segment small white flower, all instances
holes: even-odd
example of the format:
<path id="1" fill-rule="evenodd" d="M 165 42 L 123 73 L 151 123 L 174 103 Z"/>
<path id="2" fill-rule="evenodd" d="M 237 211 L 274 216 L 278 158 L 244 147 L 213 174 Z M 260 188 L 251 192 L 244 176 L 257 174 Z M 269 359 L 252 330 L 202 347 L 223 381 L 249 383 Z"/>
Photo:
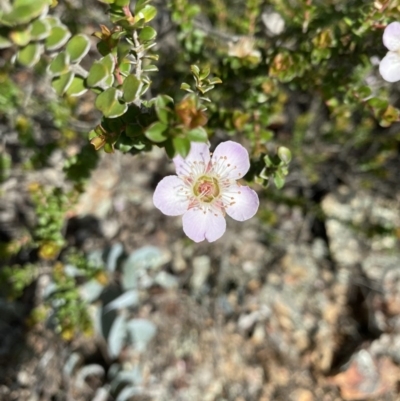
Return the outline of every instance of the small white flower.
<path id="1" fill-rule="evenodd" d="M 208 145 L 203 143 L 192 143 L 190 152 L 185 159 L 180 156 L 174 158 L 177 175 L 164 177 L 157 186 L 153 198 L 154 205 L 165 214 L 171 216 L 183 215 L 183 229 L 186 235 L 195 242 L 199 242 L 205 239 L 211 242 L 216 240 L 222 236 L 226 230 L 225 213 L 236 220 L 243 221 L 252 218 L 257 211 L 259 204 L 257 193 L 247 186 L 242 186 L 237 183 L 247 172 L 250 166 L 248 152 L 244 147 L 232 140 L 219 144 L 211 157 Z"/>
<path id="2" fill-rule="evenodd" d="M 400 80 L 400 22 L 391 22 L 386 28 L 383 35 L 383 44 L 387 47 L 389 51 L 380 63 L 379 68 L 380 74 L 382 75 L 383 79 L 389 82 L 395 82 Z"/>

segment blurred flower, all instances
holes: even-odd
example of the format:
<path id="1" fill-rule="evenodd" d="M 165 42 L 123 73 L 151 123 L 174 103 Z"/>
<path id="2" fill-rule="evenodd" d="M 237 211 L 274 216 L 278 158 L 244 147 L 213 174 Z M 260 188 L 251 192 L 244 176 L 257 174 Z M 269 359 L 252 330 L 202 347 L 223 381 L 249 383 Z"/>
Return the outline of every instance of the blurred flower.
<path id="1" fill-rule="evenodd" d="M 261 19 L 265 26 L 268 36 L 272 37 L 278 35 L 279 35 L 284 31 L 285 27 L 285 22 L 281 15 L 273 10 L 269 9 L 269 10 L 264 11 L 261 16 Z"/>
<path id="2" fill-rule="evenodd" d="M 243 146 L 232 141 L 228 141 L 218 145 L 211 157 L 208 145 L 203 143 L 191 143 L 191 150 L 185 159 L 178 155 L 173 160 L 176 168 L 177 176 L 168 176 L 161 180 L 155 191 L 153 199 L 154 205 L 165 214 L 171 216 L 183 215 L 183 229 L 186 235 L 195 242 L 200 242 L 207 239 L 210 243 L 220 238 L 226 230 L 225 213 L 239 221 L 247 220 L 254 216 L 259 206 L 259 200 L 255 191 L 246 186 L 239 185 L 236 181 L 245 175 L 250 166 L 248 152 Z"/>
<path id="3" fill-rule="evenodd" d="M 384 80 L 391 82 L 395 82 L 400 80 L 400 22 L 391 22 L 386 28 L 383 35 L 383 42 L 385 46 L 389 51 L 380 63 L 379 70 Z"/>
<path id="4" fill-rule="evenodd" d="M 184 126 L 191 129 L 203 126 L 207 123 L 207 119 L 206 115 L 200 105 L 197 97 L 191 94 L 185 96 L 181 102 L 176 105 L 175 109 L 178 116 Z"/>
<path id="5" fill-rule="evenodd" d="M 255 48 L 255 42 L 254 38 L 250 37 L 242 37 L 236 42 L 230 42 L 229 44 L 228 55 L 232 57 L 236 57 L 242 59 L 248 59 L 254 63 L 254 64 L 258 63 L 261 59 L 261 52 Z"/>

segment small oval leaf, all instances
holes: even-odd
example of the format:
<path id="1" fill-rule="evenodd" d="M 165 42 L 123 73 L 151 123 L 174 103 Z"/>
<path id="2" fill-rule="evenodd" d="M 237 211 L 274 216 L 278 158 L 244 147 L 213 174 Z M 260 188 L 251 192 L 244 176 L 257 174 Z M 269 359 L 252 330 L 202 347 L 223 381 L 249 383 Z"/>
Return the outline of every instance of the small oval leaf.
<path id="1" fill-rule="evenodd" d="M 140 19 L 144 19 L 146 23 L 147 22 L 151 21 L 156 15 L 157 13 L 157 9 L 154 7 L 150 5 L 145 5 L 137 14 L 137 18 Z"/>
<path id="2" fill-rule="evenodd" d="M 168 126 L 167 125 L 160 122 L 155 122 L 146 129 L 145 135 L 147 138 L 156 143 L 160 143 L 165 141 L 168 137 L 163 133 L 167 130 Z"/>
<path id="3" fill-rule="evenodd" d="M 37 0 L 35 1 L 31 1 L 27 3 L 14 2 L 12 11 L 9 13 L 2 16 L 2 22 L 10 26 L 20 25 L 25 24 L 40 16 L 42 14 L 48 9 L 48 0 Z"/>
<path id="4" fill-rule="evenodd" d="M 58 76 L 67 72 L 68 72 L 69 66 L 69 55 L 65 52 L 61 52 L 53 59 L 48 68 L 48 72 L 52 75 L 54 76 Z"/>
<path id="5" fill-rule="evenodd" d="M 31 67 L 36 64 L 39 60 L 41 55 L 41 45 L 38 43 L 30 43 L 25 47 L 20 50 L 17 54 L 17 60 L 20 64 L 25 66 L 26 67 Z"/>
<path id="6" fill-rule="evenodd" d="M 140 32 L 139 35 L 139 39 L 142 41 L 149 41 L 153 39 L 157 36 L 157 34 L 156 30 L 149 26 L 145 26 Z"/>
<path id="7" fill-rule="evenodd" d="M 51 27 L 50 29 L 50 25 L 48 21 L 44 19 L 38 19 L 33 22 L 31 26 L 31 30 L 30 34 L 32 39 L 37 41 L 45 39 L 50 33 Z"/>
<path id="8" fill-rule="evenodd" d="M 0 49 L 4 49 L 12 46 L 12 42 L 5 37 L 0 35 Z"/>
<path id="9" fill-rule="evenodd" d="M 118 93 L 116 89 L 112 87 L 107 89 L 99 95 L 96 99 L 95 105 L 99 110 L 103 112 L 104 116 L 110 118 L 114 118 L 119 116 L 125 113 L 127 109 L 127 104 L 119 102 L 118 97 Z"/>
<path id="10" fill-rule="evenodd" d="M 31 40 L 30 30 L 27 28 L 23 29 L 17 29 L 13 31 L 10 32 L 9 37 L 15 44 L 21 47 L 26 46 Z"/>
<path id="11" fill-rule="evenodd" d="M 177 137 L 173 138 L 173 144 L 175 151 L 179 154 L 184 158 L 187 156 L 190 150 L 190 140 L 187 138 L 186 138 Z"/>
<path id="12" fill-rule="evenodd" d="M 87 85 L 90 87 L 95 87 L 100 85 L 109 77 L 107 69 L 103 64 L 97 62 L 92 65 L 89 71 L 89 73 L 86 79 Z"/>
<path id="13" fill-rule="evenodd" d="M 192 142 L 207 142 L 208 138 L 208 137 L 207 133 L 203 127 L 198 127 L 189 131 L 187 135 L 188 139 Z"/>
<path id="14" fill-rule="evenodd" d="M 66 47 L 66 52 L 69 54 L 71 63 L 79 63 L 88 52 L 90 48 L 90 40 L 86 35 L 82 34 L 78 34 L 71 38 L 68 43 Z"/>
<path id="15" fill-rule="evenodd" d="M 52 86 L 55 91 L 57 95 L 62 96 L 69 87 L 73 80 L 74 76 L 73 72 L 70 71 L 57 77 L 52 80 Z"/>
<path id="16" fill-rule="evenodd" d="M 115 61 L 114 56 L 110 53 L 99 60 L 99 63 L 105 66 L 107 70 L 108 74 L 112 74 L 114 72 L 115 66 Z"/>
<path id="17" fill-rule="evenodd" d="M 63 25 L 58 25 L 60 26 L 56 26 L 52 27 L 49 35 L 46 39 L 45 42 L 45 46 L 48 51 L 51 51 L 56 50 L 66 44 L 69 38 L 70 38 L 71 34 L 67 27 Z"/>
<path id="18" fill-rule="evenodd" d="M 130 75 L 124 80 L 122 88 L 124 96 L 124 100 L 127 102 L 131 102 L 135 100 L 137 96 L 138 90 L 140 86 L 141 82 L 137 79 L 135 75 Z"/>
<path id="19" fill-rule="evenodd" d="M 85 81 L 82 77 L 76 76 L 75 76 L 72 81 L 70 86 L 69 87 L 66 92 L 66 95 L 74 97 L 79 96 L 83 94 L 87 91 L 87 89 L 85 85 Z"/>

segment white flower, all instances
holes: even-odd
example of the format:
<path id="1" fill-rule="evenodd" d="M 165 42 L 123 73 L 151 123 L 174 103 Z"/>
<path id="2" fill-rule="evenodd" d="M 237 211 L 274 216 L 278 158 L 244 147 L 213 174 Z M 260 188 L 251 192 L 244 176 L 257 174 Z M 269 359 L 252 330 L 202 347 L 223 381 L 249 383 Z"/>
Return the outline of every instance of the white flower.
<path id="1" fill-rule="evenodd" d="M 385 46 L 389 50 L 385 57 L 381 60 L 379 67 L 380 74 L 382 75 L 383 79 L 389 82 L 395 82 L 400 80 L 400 22 L 393 22 L 386 27 L 383 36 L 383 42 Z"/>
<path id="2" fill-rule="evenodd" d="M 182 215 L 184 233 L 196 243 L 206 239 L 211 242 L 220 238 L 226 230 L 225 213 L 239 221 L 250 219 L 258 210 L 259 200 L 255 191 L 248 187 L 239 185 L 236 181 L 245 175 L 250 166 L 248 152 L 244 147 L 232 140 L 219 144 L 211 157 L 208 145 L 203 143 L 192 143 L 190 152 L 185 159 L 180 156 L 174 158 L 177 175 L 169 176 L 160 181 L 154 193 L 153 204 L 165 214 L 171 216 Z"/>

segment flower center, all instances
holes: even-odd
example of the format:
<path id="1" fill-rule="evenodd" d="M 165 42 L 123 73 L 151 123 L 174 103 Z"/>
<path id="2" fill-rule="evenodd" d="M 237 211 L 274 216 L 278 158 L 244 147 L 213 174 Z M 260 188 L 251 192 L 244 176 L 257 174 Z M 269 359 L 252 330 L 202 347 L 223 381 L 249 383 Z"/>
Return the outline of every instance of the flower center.
<path id="1" fill-rule="evenodd" d="M 220 192 L 217 179 L 212 177 L 200 176 L 193 188 L 194 195 L 202 201 L 208 203 L 212 202 L 216 198 L 217 198 Z"/>

